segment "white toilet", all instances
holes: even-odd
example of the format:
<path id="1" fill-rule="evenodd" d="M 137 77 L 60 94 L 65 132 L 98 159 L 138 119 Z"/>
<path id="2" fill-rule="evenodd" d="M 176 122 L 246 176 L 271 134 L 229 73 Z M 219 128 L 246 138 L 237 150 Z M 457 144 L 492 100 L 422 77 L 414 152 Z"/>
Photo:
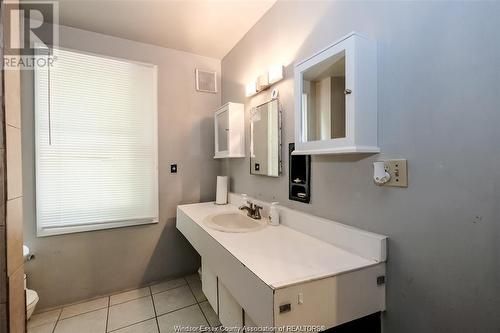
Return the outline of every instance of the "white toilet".
<path id="1" fill-rule="evenodd" d="M 26 307 L 27 319 L 29 319 L 33 313 L 37 304 L 39 300 L 39 298 L 37 292 L 33 290 L 27 289 L 27 278 L 25 273 L 24 276 L 24 287 L 26 294 Z M 34 256 L 30 254 L 30 252 L 29 248 L 25 245 L 23 245 L 23 253 L 24 261 L 26 262 L 34 258 Z"/>
<path id="2" fill-rule="evenodd" d="M 33 313 L 37 304 L 39 300 L 39 298 L 37 292 L 33 290 L 27 289 L 26 280 L 26 275 L 24 275 L 24 286 L 26 293 L 26 307 L 27 319 L 29 319 Z"/>

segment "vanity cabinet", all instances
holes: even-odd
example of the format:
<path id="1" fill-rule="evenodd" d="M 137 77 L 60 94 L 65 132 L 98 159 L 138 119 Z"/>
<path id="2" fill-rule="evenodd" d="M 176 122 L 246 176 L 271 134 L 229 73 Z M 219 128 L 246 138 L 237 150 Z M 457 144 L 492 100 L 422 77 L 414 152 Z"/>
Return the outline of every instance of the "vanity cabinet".
<path id="1" fill-rule="evenodd" d="M 295 65 L 295 148 L 294 155 L 331 154 L 366 153 L 375 153 L 380 151 L 377 142 L 377 51 L 376 42 L 354 32 L 352 32 L 318 53 Z"/>
<path id="2" fill-rule="evenodd" d="M 202 288 L 208 299 L 210 295 L 216 295 L 216 303 L 209 302 L 218 315 L 223 326 L 228 327 L 257 326 L 264 327 L 296 325 L 320 325 L 329 328 L 348 322 L 385 309 L 385 287 L 376 283 L 378 277 L 385 275 L 385 264 L 381 263 L 364 269 L 322 279 L 295 284 L 274 290 L 268 288 L 254 289 L 250 286 L 241 287 L 245 284 L 221 272 L 219 276 L 213 276 L 202 282 Z M 259 304 L 255 298 L 253 292 L 266 295 Z M 239 284 L 239 289 L 228 289 L 224 284 Z M 202 275 L 209 274 L 215 274 L 210 270 L 202 271 Z M 213 281 L 215 277 L 216 285 L 207 281 Z"/>
<path id="3" fill-rule="evenodd" d="M 214 117 L 215 135 L 215 153 L 214 158 L 236 158 L 245 157 L 244 112 L 244 104 L 229 102 L 220 107 L 216 112 Z"/>
<path id="4" fill-rule="evenodd" d="M 212 203 L 177 206 L 177 227 L 200 255 L 202 259 L 202 290 L 224 326 L 250 326 L 269 327 L 287 325 L 322 325 L 326 329 L 381 311 L 385 310 L 385 285 L 381 279 L 385 274 L 385 239 L 367 232 L 357 233 L 352 237 L 353 227 L 348 228 L 333 226 L 335 233 L 325 231 L 325 234 L 334 234 L 345 239 L 352 239 L 355 245 L 367 243 L 362 252 L 378 253 L 373 261 L 356 257 L 362 264 L 356 269 L 350 269 L 349 262 L 344 256 L 346 252 L 307 237 L 303 238 L 294 231 L 288 231 L 284 226 L 264 228 L 269 234 L 262 232 L 255 240 L 238 241 L 244 234 L 251 238 L 253 233 L 241 234 L 227 234 L 218 232 L 216 237 L 207 232 L 202 221 L 211 211 L 220 209 Z M 261 248 L 270 243 L 269 239 L 274 239 L 278 243 L 276 231 L 283 234 L 282 240 L 289 237 L 292 242 L 272 246 L 286 249 L 288 255 L 278 254 L 283 258 L 294 261 L 295 265 L 289 265 L 280 260 L 270 260 L 277 266 L 282 266 L 279 271 L 294 271 L 298 265 L 303 264 L 299 270 L 304 277 L 284 282 L 280 279 L 273 283 L 267 281 L 269 276 L 277 276 L 273 272 L 265 277 L 250 268 L 261 263 L 266 258 L 272 255 L 272 251 L 256 251 L 249 246 L 248 261 L 242 262 L 235 253 L 228 250 L 228 245 L 244 247 L 253 243 Z M 312 260 L 306 257 L 296 258 L 305 255 L 312 247 L 314 243 L 321 249 L 318 256 L 330 250 L 339 254 L 333 262 L 329 256 L 324 259 L 330 263 L 334 262 L 336 267 L 331 274 L 311 279 Z M 302 244 L 307 248 L 296 252 L 295 247 Z M 265 264 L 269 271 L 275 272 L 275 267 Z M 331 228 L 331 222 L 321 228 Z M 221 240 L 227 243 L 223 246 Z"/>

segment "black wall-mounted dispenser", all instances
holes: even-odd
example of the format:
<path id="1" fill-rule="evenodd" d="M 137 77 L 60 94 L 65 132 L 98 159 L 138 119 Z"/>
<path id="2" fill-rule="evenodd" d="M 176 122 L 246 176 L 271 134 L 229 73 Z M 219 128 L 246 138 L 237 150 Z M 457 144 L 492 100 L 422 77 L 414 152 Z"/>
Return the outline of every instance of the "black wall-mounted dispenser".
<path id="1" fill-rule="evenodd" d="M 295 143 L 289 143 L 289 199 L 292 200 L 301 202 L 306 203 L 310 203 L 310 185 L 311 155 L 291 155 L 295 148 Z"/>

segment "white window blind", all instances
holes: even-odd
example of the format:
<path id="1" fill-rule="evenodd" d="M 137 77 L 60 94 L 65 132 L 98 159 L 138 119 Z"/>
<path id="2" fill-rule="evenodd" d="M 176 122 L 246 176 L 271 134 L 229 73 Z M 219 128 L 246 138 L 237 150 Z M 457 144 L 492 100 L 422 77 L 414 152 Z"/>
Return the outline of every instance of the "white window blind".
<path id="1" fill-rule="evenodd" d="M 35 72 L 35 132 L 36 154 L 36 199 L 38 235 L 43 236 L 158 222 L 157 123 L 157 66 L 55 48 L 52 55 L 57 59 L 52 68 L 37 68 Z"/>

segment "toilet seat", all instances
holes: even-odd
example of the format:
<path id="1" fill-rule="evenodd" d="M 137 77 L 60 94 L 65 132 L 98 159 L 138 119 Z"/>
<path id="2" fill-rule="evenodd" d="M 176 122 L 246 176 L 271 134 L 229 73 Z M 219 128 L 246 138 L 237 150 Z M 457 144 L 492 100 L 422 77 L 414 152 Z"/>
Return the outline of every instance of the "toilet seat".
<path id="1" fill-rule="evenodd" d="M 27 306 L 28 307 L 32 306 L 34 303 L 38 302 L 39 298 L 37 292 L 33 290 L 27 289 L 26 288 L 26 292 Z"/>
<path id="2" fill-rule="evenodd" d="M 29 319 L 34 311 L 35 308 L 39 300 L 39 297 L 36 291 L 28 289 L 26 289 L 26 303 L 27 319 Z"/>

